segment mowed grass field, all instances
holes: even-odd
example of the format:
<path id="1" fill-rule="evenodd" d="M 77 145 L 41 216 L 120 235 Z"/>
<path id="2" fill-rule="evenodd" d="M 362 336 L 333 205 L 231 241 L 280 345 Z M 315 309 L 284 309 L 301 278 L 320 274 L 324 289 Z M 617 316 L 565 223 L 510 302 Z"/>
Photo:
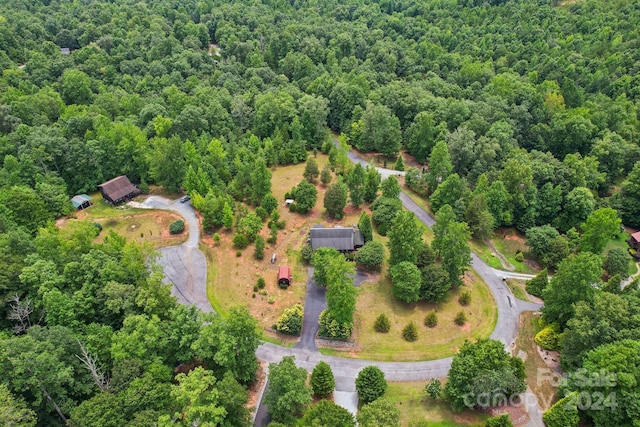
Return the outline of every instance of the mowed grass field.
<path id="1" fill-rule="evenodd" d="M 393 402 L 400 411 L 400 422 L 403 427 L 423 426 L 434 427 L 448 427 L 469 426 L 482 427 L 489 415 L 469 410 L 465 410 L 459 413 L 454 413 L 443 399 L 433 400 L 424 393 L 425 381 L 414 381 L 412 382 L 389 382 L 384 397 Z M 447 378 L 441 378 L 443 385 Z"/>
<path id="2" fill-rule="evenodd" d="M 75 222 L 83 220 L 99 223 L 102 227 L 102 231 L 95 241 L 101 242 L 110 230 L 124 237 L 128 240 L 143 244 L 149 244 L 155 249 L 167 246 L 182 244 L 188 238 L 188 228 L 181 234 L 173 235 L 169 234 L 169 225 L 173 222 L 182 218 L 175 213 L 161 210 L 156 210 L 132 208 L 126 205 L 114 206 L 107 204 L 102 198 L 99 192 L 91 195 L 93 199 L 93 206 L 87 209 L 73 213 L 70 217 L 58 222 L 60 227 L 73 227 Z"/>
<path id="3" fill-rule="evenodd" d="M 412 304 L 407 304 L 396 299 L 391 292 L 391 283 L 386 275 L 380 280 L 374 283 L 363 283 L 359 289 L 356 312 L 356 340 L 358 351 L 348 354 L 352 357 L 366 359 L 405 361 L 430 360 L 453 356 L 466 340 L 474 340 L 488 337 L 495 327 L 497 316 L 496 304 L 486 284 L 475 274 L 469 273 L 465 279 L 466 285 L 451 292 L 447 301 L 437 304 L 424 301 Z M 373 327 L 376 317 L 383 312 L 390 318 L 391 328 L 388 333 L 377 333 Z M 418 328 L 418 339 L 412 343 L 402 338 L 402 329 L 412 320 Z M 438 317 L 438 325 L 432 329 L 424 325 L 424 319 L 431 310 L 436 310 Z M 464 308 L 458 301 L 460 293 L 466 291 L 471 292 L 471 303 Z M 467 322 L 462 326 L 457 326 L 454 322 L 455 315 L 462 310 L 466 314 Z"/>

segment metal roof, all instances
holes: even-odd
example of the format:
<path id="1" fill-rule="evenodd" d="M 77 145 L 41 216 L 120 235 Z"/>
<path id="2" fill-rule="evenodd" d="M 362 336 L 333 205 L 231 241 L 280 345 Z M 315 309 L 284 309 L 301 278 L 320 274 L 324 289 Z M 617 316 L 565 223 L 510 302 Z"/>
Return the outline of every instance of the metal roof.
<path id="1" fill-rule="evenodd" d="M 311 245 L 313 249 L 324 247 L 331 247 L 341 251 L 350 251 L 364 244 L 364 237 L 359 229 L 355 228 L 334 228 L 330 229 L 322 228 L 312 228 L 310 231 Z"/>
<path id="2" fill-rule="evenodd" d="M 98 186 L 108 197 L 110 199 L 114 202 L 116 202 L 126 197 L 131 195 L 135 195 L 139 194 L 139 190 L 131 183 L 127 176 L 122 175 L 112 179 Z"/>
<path id="3" fill-rule="evenodd" d="M 76 209 L 84 204 L 84 203 L 89 202 L 93 199 L 89 196 L 85 194 L 75 195 L 71 200 L 71 202 Z"/>

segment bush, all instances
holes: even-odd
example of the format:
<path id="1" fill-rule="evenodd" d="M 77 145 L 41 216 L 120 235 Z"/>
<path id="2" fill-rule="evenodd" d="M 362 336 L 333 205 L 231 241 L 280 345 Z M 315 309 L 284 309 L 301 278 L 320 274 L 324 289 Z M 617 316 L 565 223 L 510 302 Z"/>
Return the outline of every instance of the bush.
<path id="1" fill-rule="evenodd" d="M 241 257 L 242 253 L 242 252 L 241 250 L 237 250 L 236 253 L 236 257 Z"/>
<path id="2" fill-rule="evenodd" d="M 214 233 L 213 238 L 214 243 L 217 245 L 219 245 L 221 239 L 219 234 L 218 233 Z"/>
<path id="3" fill-rule="evenodd" d="M 313 250 L 310 243 L 307 243 L 302 247 L 301 252 L 301 256 L 303 261 L 307 264 L 311 263 L 313 256 L 314 251 Z"/>
<path id="4" fill-rule="evenodd" d="M 101 224 L 97 222 L 93 222 L 94 227 L 97 229 L 97 234 L 101 234 L 99 233 L 101 232 L 103 228 Z"/>
<path id="5" fill-rule="evenodd" d="M 503 414 L 498 416 L 490 418 L 486 421 L 485 426 L 486 427 L 513 427 L 513 425 L 510 419 L 508 414 Z"/>
<path id="6" fill-rule="evenodd" d="M 269 215 L 269 214 L 266 209 L 260 206 L 255 209 L 256 216 L 257 215 L 263 222 Z"/>
<path id="7" fill-rule="evenodd" d="M 264 257 L 265 241 L 263 237 L 259 236 L 257 236 L 255 246 L 254 255 L 255 259 L 260 260 L 262 260 Z"/>
<path id="8" fill-rule="evenodd" d="M 366 403 L 372 402 L 383 395 L 387 387 L 387 383 L 385 379 L 384 374 L 380 369 L 375 366 L 368 366 L 360 371 L 355 381 L 357 391 L 359 399 Z"/>
<path id="9" fill-rule="evenodd" d="M 270 304 L 274 304 L 275 302 L 275 297 L 272 295 L 271 294 L 268 298 L 267 302 Z"/>
<path id="10" fill-rule="evenodd" d="M 424 322 L 426 326 L 432 328 L 438 325 L 438 319 L 437 314 L 435 310 L 431 310 L 426 316 Z"/>
<path id="11" fill-rule="evenodd" d="M 573 392 L 558 401 L 548 410 L 543 415 L 543 421 L 547 427 L 577 427 L 579 424 L 579 415 L 577 407 L 577 402 L 579 401 L 577 392 Z"/>
<path id="12" fill-rule="evenodd" d="M 463 326 L 466 322 L 467 318 L 464 312 L 463 311 L 459 311 L 461 312 L 458 312 L 454 319 L 454 323 L 459 326 Z"/>
<path id="13" fill-rule="evenodd" d="M 547 269 L 544 269 L 535 277 L 527 282 L 525 286 L 526 291 L 530 294 L 537 297 L 542 297 L 543 292 L 546 288 L 548 284 L 548 276 Z"/>
<path id="14" fill-rule="evenodd" d="M 425 391 L 431 398 L 435 400 L 439 398 L 442 394 L 442 385 L 439 379 L 435 378 L 437 379 L 431 379 L 425 386 Z"/>
<path id="15" fill-rule="evenodd" d="M 303 323 L 303 307 L 299 304 L 297 304 L 292 307 L 285 310 L 278 320 L 275 329 L 279 332 L 290 335 L 299 336 L 301 332 Z"/>
<path id="16" fill-rule="evenodd" d="M 185 228 L 185 224 L 183 220 L 177 220 L 170 224 L 169 228 L 170 234 L 178 234 L 183 232 Z"/>
<path id="17" fill-rule="evenodd" d="M 398 157 L 395 163 L 394 164 L 394 169 L 398 171 L 404 171 L 404 169 L 405 169 L 403 160 L 402 155 L 398 155 Z"/>
<path id="18" fill-rule="evenodd" d="M 321 361 L 313 369 L 310 380 L 310 385 L 314 394 L 323 397 L 332 393 L 335 387 L 335 379 L 330 366 L 325 361 Z"/>
<path id="19" fill-rule="evenodd" d="M 249 242 L 248 238 L 243 234 L 237 234 L 233 237 L 232 241 L 234 248 L 239 249 L 239 250 L 244 249 L 248 246 Z"/>
<path id="20" fill-rule="evenodd" d="M 524 254 L 521 252 L 517 252 L 515 255 L 515 260 L 519 262 L 523 262 L 524 260 Z"/>
<path id="21" fill-rule="evenodd" d="M 404 327 L 402 333 L 403 337 L 406 341 L 413 342 L 417 340 L 418 338 L 418 333 L 417 328 L 414 322 L 412 321 Z"/>
<path id="22" fill-rule="evenodd" d="M 560 330 L 559 324 L 554 322 L 544 328 L 536 334 L 534 339 L 536 343 L 541 347 L 546 350 L 556 350 L 558 349 Z"/>
<path id="23" fill-rule="evenodd" d="M 266 285 L 266 281 L 265 280 L 261 275 L 257 280 L 256 286 L 260 289 L 264 289 Z"/>
<path id="24" fill-rule="evenodd" d="M 351 335 L 353 327 L 353 323 L 341 323 L 333 318 L 328 310 L 324 310 L 320 315 L 319 320 L 319 336 L 326 338 L 340 340 L 348 340 Z"/>
<path id="25" fill-rule="evenodd" d="M 274 196 L 270 193 L 269 194 L 268 194 L 262 199 L 261 204 L 260 206 L 270 215 L 271 215 L 278 205 L 278 203 Z"/>
<path id="26" fill-rule="evenodd" d="M 359 249 L 355 256 L 355 261 L 359 264 L 367 268 L 372 269 L 379 269 L 384 261 L 385 251 L 384 245 L 380 242 L 376 241 L 368 241 L 363 247 Z"/>
<path id="27" fill-rule="evenodd" d="M 253 291 L 256 292 L 260 289 L 259 288 L 257 284 L 253 286 Z"/>
<path id="28" fill-rule="evenodd" d="M 389 332 L 390 328 L 390 322 L 386 314 L 385 313 L 381 313 L 376 319 L 374 323 L 374 330 L 377 332 L 381 333 L 385 333 Z"/>
<path id="29" fill-rule="evenodd" d="M 469 291 L 464 291 L 460 296 L 458 300 L 461 305 L 463 306 L 467 306 L 470 304 L 471 300 L 471 295 Z"/>

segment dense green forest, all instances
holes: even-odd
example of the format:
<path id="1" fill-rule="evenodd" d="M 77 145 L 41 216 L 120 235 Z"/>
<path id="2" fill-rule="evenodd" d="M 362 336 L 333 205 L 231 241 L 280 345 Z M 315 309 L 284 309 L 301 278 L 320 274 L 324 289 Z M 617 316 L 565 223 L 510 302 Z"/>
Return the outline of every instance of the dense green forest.
<path id="1" fill-rule="evenodd" d="M 620 234 L 620 224 L 640 228 L 640 4 L 631 0 L 584 0 L 565 5 L 543 0 L 391 0 L 259 1 L 187 0 L 131 1 L 4 0 L 0 6 L 0 313 L 1 413 L 25 425 L 58 425 L 67 420 L 78 426 L 190 425 L 198 417 L 222 425 L 246 425 L 245 387 L 255 376 L 255 324 L 246 311 L 237 308 L 228 319 L 206 316 L 176 304 L 157 272 L 144 267 L 149 252 L 113 234 L 93 244 L 99 229 L 88 223 L 74 231 L 57 231 L 51 220 L 70 212 L 69 197 L 94 190 L 102 182 L 124 173 L 143 189 L 153 183 L 172 191 L 187 190 L 208 229 L 233 224 L 233 215 L 245 215 L 241 202 L 256 206 L 270 199 L 270 167 L 306 161 L 308 151 L 321 150 L 340 160 L 329 129 L 343 135 L 342 140 L 365 152 L 379 152 L 393 162 L 403 149 L 425 167 L 407 170 L 406 184 L 428 197 L 432 208 L 467 223 L 474 237 L 485 238 L 499 226 L 514 226 L 528 235 L 532 257 L 558 273 L 542 294 L 547 302 L 544 315 L 554 331 L 563 331 L 559 344 L 567 371 L 609 369 L 635 381 L 617 382 L 618 407 L 580 413 L 596 425 L 631 425 L 637 419 L 640 296 L 634 285 L 617 295 L 629 261 L 627 253 L 603 253 L 605 240 Z M 207 369 L 172 378 L 175 365 L 201 360 Z M 608 365 L 613 355 L 637 349 L 628 362 Z M 355 182 L 354 173 L 338 168 L 347 183 Z M 573 382 L 562 393 L 579 392 L 579 382 Z M 240 331 L 249 339 L 235 343 Z"/>

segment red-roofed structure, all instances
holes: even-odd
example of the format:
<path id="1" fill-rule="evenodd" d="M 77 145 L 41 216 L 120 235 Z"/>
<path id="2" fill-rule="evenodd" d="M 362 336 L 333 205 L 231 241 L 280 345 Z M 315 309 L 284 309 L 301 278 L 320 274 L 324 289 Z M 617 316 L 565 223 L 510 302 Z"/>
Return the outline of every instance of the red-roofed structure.
<path id="1" fill-rule="evenodd" d="M 631 251 L 633 252 L 632 254 L 635 258 L 640 259 L 640 231 L 631 235 L 628 241 L 627 241 L 629 245 L 635 252 Z"/>
<path id="2" fill-rule="evenodd" d="M 279 267 L 278 276 L 278 285 L 281 287 L 285 288 L 290 285 L 291 281 L 291 272 L 290 267 L 286 266 L 281 266 Z"/>

